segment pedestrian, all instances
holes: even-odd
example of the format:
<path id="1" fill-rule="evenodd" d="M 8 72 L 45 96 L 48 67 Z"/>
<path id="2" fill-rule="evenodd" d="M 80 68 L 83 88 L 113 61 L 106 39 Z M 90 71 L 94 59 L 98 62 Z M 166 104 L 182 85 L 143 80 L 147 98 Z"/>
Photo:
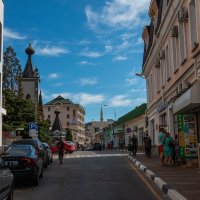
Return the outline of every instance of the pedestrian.
<path id="1" fill-rule="evenodd" d="M 147 157 L 151 157 L 151 138 L 152 137 L 148 136 L 147 141 Z"/>
<path id="2" fill-rule="evenodd" d="M 148 142 L 148 133 L 145 134 L 147 135 L 143 138 L 145 150 L 145 154 L 147 157 L 148 153 L 148 145 L 149 147 Z"/>
<path id="3" fill-rule="evenodd" d="M 113 148 L 114 143 L 112 139 L 111 144 L 111 149 L 113 149 Z"/>
<path id="4" fill-rule="evenodd" d="M 137 138 L 135 134 L 134 133 L 131 139 L 132 144 L 132 148 L 133 156 L 136 156 L 137 150 L 138 142 Z"/>
<path id="5" fill-rule="evenodd" d="M 165 134 L 165 138 L 163 142 L 164 154 L 164 166 L 172 166 L 173 150 L 173 140 L 169 133 L 170 132 L 166 132 Z"/>
<path id="6" fill-rule="evenodd" d="M 165 137 L 164 131 L 165 133 L 164 128 L 160 128 L 159 130 L 158 139 L 159 154 L 161 165 L 164 165 L 164 159 L 163 148 L 163 144 Z"/>
<path id="7" fill-rule="evenodd" d="M 56 145 L 58 150 L 59 164 L 62 164 L 63 160 L 64 152 L 64 142 L 59 138 L 60 139 L 56 138 L 55 141 L 57 141 L 57 144 Z"/>
<path id="8" fill-rule="evenodd" d="M 179 165 L 180 157 L 179 155 L 180 151 L 178 137 L 176 133 L 174 141 L 174 161 L 176 165 Z"/>

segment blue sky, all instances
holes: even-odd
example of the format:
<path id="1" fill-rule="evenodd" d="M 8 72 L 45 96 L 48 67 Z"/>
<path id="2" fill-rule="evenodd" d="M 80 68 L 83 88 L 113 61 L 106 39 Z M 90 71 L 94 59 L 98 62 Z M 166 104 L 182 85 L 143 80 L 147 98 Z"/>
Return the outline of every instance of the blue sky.
<path id="1" fill-rule="evenodd" d="M 142 59 L 143 55 L 143 43 L 141 37 L 143 26 L 149 23 L 148 10 L 150 0 L 33 0 L 20 0 L 16 1 L 10 0 L 5 0 L 5 13 L 4 49 L 10 45 L 14 48 L 21 63 L 23 70 L 25 65 L 27 57 L 24 51 L 30 41 L 36 52 L 33 58 L 33 62 L 34 66 L 38 66 L 41 78 L 40 86 L 43 96 L 43 102 L 44 104 L 58 95 L 71 99 L 73 102 L 81 104 L 86 110 L 85 121 L 100 120 L 100 107 L 105 104 L 112 108 L 103 106 L 104 120 L 114 118 L 114 108 L 118 119 L 122 116 L 144 102 L 146 102 L 146 89 L 145 82 L 142 78 L 134 76 L 135 72 L 141 72 Z"/>

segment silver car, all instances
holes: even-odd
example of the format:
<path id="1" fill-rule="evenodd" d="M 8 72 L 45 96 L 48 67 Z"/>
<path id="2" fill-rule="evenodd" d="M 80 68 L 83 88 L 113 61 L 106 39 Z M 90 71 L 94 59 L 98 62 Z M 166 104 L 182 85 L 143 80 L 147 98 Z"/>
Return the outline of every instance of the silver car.
<path id="1" fill-rule="evenodd" d="M 5 167 L 4 162 L 1 157 L 0 155 L 0 200 L 13 200 L 13 191 L 14 181 L 13 176 L 10 170 Z"/>

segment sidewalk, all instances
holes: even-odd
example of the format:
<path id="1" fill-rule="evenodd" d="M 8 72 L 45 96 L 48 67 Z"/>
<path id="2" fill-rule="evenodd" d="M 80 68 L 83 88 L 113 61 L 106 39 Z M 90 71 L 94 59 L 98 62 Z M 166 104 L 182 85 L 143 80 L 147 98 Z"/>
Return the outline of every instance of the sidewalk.
<path id="1" fill-rule="evenodd" d="M 174 189 L 186 198 L 186 199 L 191 200 L 196 200 L 200 199 L 200 169 L 198 168 L 184 168 L 183 166 L 173 167 L 163 167 L 160 165 L 160 161 L 158 157 L 156 156 L 152 156 L 151 158 L 147 158 L 146 156 L 142 154 L 138 154 L 137 156 L 133 158 L 140 162 L 141 167 L 139 168 L 145 167 L 141 165 L 144 165 L 148 168 L 144 170 L 147 175 L 147 169 L 152 171 L 155 175 L 155 177 L 159 177 L 160 178 L 165 182 L 166 182 L 170 189 Z M 138 165 L 137 161 L 135 164 Z M 154 181 L 155 183 L 155 178 Z"/>

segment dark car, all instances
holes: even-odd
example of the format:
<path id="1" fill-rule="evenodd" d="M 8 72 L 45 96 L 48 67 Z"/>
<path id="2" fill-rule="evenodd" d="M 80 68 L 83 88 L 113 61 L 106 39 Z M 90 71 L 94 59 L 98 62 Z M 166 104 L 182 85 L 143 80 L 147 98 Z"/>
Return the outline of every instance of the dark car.
<path id="1" fill-rule="evenodd" d="M 3 160 L 1 156 L 0 157 L 0 200 L 13 200 L 13 176 L 10 170 L 7 168 L 6 167 Z"/>
<path id="2" fill-rule="evenodd" d="M 39 183 L 39 177 L 43 177 L 43 163 L 42 159 L 37 153 L 36 149 L 31 145 L 11 145 L 11 146 L 2 156 L 3 159 L 6 167 L 8 167 L 11 171 L 15 179 L 23 179 L 23 178 L 32 180 L 33 185 L 38 185 Z"/>
<path id="3" fill-rule="evenodd" d="M 50 164 L 53 160 L 53 155 L 52 151 L 50 147 L 47 143 L 43 142 L 42 143 L 43 145 L 45 150 L 46 150 L 48 157 L 48 164 Z"/>
<path id="4" fill-rule="evenodd" d="M 93 146 L 93 150 L 96 151 L 101 151 L 102 150 L 102 146 L 101 143 L 94 143 Z"/>
<path id="5" fill-rule="evenodd" d="M 31 145 L 36 149 L 39 156 L 41 156 L 44 163 L 44 167 L 47 168 L 48 164 L 48 156 L 46 150 L 45 151 L 44 147 L 39 139 L 35 138 L 33 139 L 25 139 L 13 141 L 12 145 L 13 144 L 29 145 Z"/>

